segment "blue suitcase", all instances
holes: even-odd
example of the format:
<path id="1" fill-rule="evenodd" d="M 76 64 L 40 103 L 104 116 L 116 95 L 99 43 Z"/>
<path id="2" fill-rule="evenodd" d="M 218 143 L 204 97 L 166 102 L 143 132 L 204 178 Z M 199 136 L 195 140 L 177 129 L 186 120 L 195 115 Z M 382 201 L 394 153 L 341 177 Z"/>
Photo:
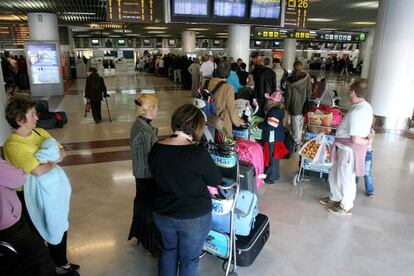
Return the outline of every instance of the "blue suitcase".
<path id="1" fill-rule="evenodd" d="M 248 236 L 250 232 L 253 227 L 255 219 L 258 213 L 257 202 L 257 198 L 256 194 L 246 190 L 242 190 L 239 194 L 236 204 L 235 211 L 235 223 L 236 235 L 244 236 Z M 212 216 L 212 229 L 217 231 L 226 233 L 230 233 L 230 212 L 215 212 L 213 209 Z"/>

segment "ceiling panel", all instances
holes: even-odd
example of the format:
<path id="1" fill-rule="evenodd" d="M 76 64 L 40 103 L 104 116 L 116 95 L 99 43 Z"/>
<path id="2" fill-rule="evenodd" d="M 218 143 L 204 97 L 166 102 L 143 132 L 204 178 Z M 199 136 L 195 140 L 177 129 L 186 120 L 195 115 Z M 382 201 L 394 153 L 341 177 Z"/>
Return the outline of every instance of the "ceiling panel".
<path id="1" fill-rule="evenodd" d="M 227 25 L 208 25 L 204 24 L 200 25 L 184 24 L 162 24 L 163 20 L 164 1 L 160 0 L 153 0 L 153 10 L 154 18 L 157 23 L 149 24 L 125 24 L 113 22 L 106 22 L 106 18 L 107 0 L 0 0 L 0 24 L 13 22 L 18 23 L 23 23 L 27 21 L 26 14 L 29 12 L 45 12 L 54 13 L 58 15 L 59 24 L 74 26 L 73 28 L 91 28 L 95 30 L 109 31 L 118 35 L 167 36 L 180 37 L 181 31 L 193 28 L 200 28 L 206 30 L 197 30 L 199 37 L 209 37 L 216 36 L 219 32 L 223 37 L 227 31 Z M 333 19 L 333 21 L 325 22 L 309 22 L 308 27 L 313 29 L 322 28 L 333 28 L 343 30 L 364 30 L 369 27 L 374 27 L 366 24 L 356 25 L 350 24 L 350 22 L 357 21 L 376 21 L 377 9 L 353 8 L 351 5 L 356 3 L 367 2 L 362 0 L 310 0 L 309 11 L 309 18 L 318 18 Z M 149 30 L 144 28 L 145 26 L 165 27 L 168 29 L 162 30 Z M 119 30 L 125 30 L 125 33 L 120 32 Z"/>

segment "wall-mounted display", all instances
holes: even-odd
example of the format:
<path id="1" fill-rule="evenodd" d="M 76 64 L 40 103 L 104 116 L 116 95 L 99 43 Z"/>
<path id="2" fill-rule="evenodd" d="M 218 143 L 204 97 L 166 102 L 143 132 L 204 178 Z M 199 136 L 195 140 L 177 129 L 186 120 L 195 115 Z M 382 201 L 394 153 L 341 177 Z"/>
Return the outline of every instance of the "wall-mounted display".
<path id="1" fill-rule="evenodd" d="M 91 45 L 94 46 L 99 46 L 100 44 L 100 40 L 98 39 L 91 39 Z"/>
<path id="2" fill-rule="evenodd" d="M 56 48 L 56 44 L 27 44 L 27 57 L 30 64 L 31 78 L 33 84 L 53 84 L 60 83 L 59 66 L 59 56 Z"/>
<path id="3" fill-rule="evenodd" d="M 126 42 L 125 43 L 125 39 L 118 39 L 117 41 L 117 45 L 120 46 L 125 46 Z"/>
<path id="4" fill-rule="evenodd" d="M 251 8 L 250 17 L 253 18 L 257 18 L 276 19 L 276 20 L 280 19 L 281 13 L 281 0 L 252 0 L 251 3 Z"/>
<path id="5" fill-rule="evenodd" d="M 178 16 L 182 15 L 203 16 L 207 16 L 209 7 L 208 4 L 209 0 L 173 0 L 172 2 L 172 6 L 173 14 Z"/>
<path id="6" fill-rule="evenodd" d="M 153 0 L 144 1 L 144 0 L 140 1 L 136 0 L 107 0 L 107 17 L 108 21 L 131 22 L 137 23 L 144 22 L 153 22 Z"/>
<path id="7" fill-rule="evenodd" d="M 214 15 L 216 16 L 233 17 L 245 17 L 246 15 L 246 0 L 218 0 L 214 1 Z"/>

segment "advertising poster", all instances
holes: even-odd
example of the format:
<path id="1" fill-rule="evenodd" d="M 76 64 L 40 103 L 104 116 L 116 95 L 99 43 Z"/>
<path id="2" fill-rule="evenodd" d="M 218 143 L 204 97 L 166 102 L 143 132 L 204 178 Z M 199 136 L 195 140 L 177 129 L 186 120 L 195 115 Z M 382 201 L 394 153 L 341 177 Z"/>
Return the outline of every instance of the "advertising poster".
<path id="1" fill-rule="evenodd" d="M 31 67 L 31 75 L 33 84 L 49 84 L 60 83 L 59 69 L 59 57 L 56 48 L 56 44 L 27 44 L 27 53 L 28 57 Z"/>

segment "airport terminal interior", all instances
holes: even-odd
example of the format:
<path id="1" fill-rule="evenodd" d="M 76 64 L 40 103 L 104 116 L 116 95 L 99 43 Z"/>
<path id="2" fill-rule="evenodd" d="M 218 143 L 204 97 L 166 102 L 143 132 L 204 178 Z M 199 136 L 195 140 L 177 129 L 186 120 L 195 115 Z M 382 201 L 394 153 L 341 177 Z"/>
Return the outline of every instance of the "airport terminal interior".
<path id="1" fill-rule="evenodd" d="M 290 73 L 295 60 L 302 62 L 305 71 L 318 82 L 322 79 L 334 94 L 326 93 L 325 103 L 338 106 L 345 115 L 353 105 L 348 98 L 349 84 L 360 79 L 368 79 L 371 91 L 369 99 L 376 119 L 372 175 L 375 185 L 375 194 L 367 197 L 363 180 L 358 184 L 352 216 L 339 216 L 331 213 L 317 201 L 331 193 L 326 177 L 313 172 L 297 179 L 301 156 L 297 153 L 280 162 L 280 180 L 274 184 L 265 184 L 257 190 L 258 210 L 269 218 L 270 236 L 251 266 L 238 266 L 235 272 L 239 275 L 414 275 L 414 116 L 414 85 L 412 70 L 414 34 L 410 27 L 414 21 L 407 10 L 414 11 L 414 0 L 383 0 L 375 1 L 353 0 L 271 0 L 267 1 L 165 0 L 126 1 L 98 0 L 63 1 L 55 0 L 2 0 L 0 4 L 0 50 L 4 83 L 0 84 L 1 102 L 0 147 L 11 131 L 3 115 L 6 102 L 12 95 L 27 94 L 38 100 L 47 100 L 51 112 L 65 111 L 69 122 L 62 127 L 47 130 L 67 150 L 67 156 L 60 164 L 70 180 L 72 188 L 67 248 L 69 261 L 80 265 L 79 274 L 88 276 L 113 275 L 157 275 L 157 258 L 148 253 L 136 239 L 128 240 L 136 191 L 131 159 L 130 130 L 136 118 L 136 105 L 134 101 L 141 94 L 154 94 L 159 98 L 158 115 L 152 122 L 161 140 L 172 134 L 170 121 L 175 108 L 193 101 L 191 82 L 183 71 L 178 82 L 174 74 L 154 66 L 156 58 L 171 55 L 202 59 L 209 55 L 221 60 L 225 57 L 232 63 L 241 57 L 251 71 L 250 56 L 254 53 L 272 60 L 280 59 L 283 67 Z M 91 113 L 85 113 L 85 88 L 88 71 L 92 66 L 104 80 L 109 97 L 102 101 L 102 122 L 95 123 Z M 214 276 L 224 275 L 223 260 L 206 253 L 199 259 L 199 275 Z M 17 78 L 12 82 L 4 72 L 15 55 L 27 60 L 26 77 L 16 71 Z M 57 61 L 52 64 L 35 64 L 33 52 L 38 58 L 48 50 Z M 248 79 L 247 87 L 254 87 L 253 79 Z"/>

